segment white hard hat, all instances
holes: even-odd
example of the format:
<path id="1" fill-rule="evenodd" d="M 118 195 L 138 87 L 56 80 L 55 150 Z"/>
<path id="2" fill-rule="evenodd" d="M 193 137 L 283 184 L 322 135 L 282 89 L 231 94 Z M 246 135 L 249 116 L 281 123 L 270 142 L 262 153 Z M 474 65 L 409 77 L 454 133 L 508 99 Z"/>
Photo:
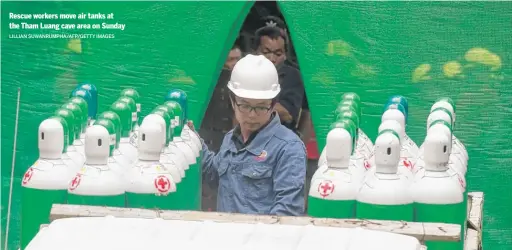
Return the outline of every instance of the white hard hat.
<path id="1" fill-rule="evenodd" d="M 280 90 L 279 80 L 277 70 L 272 62 L 262 55 L 253 55 L 249 54 L 236 63 L 232 71 L 230 80 L 226 86 L 238 97 L 252 99 L 273 99 L 279 94 Z"/>

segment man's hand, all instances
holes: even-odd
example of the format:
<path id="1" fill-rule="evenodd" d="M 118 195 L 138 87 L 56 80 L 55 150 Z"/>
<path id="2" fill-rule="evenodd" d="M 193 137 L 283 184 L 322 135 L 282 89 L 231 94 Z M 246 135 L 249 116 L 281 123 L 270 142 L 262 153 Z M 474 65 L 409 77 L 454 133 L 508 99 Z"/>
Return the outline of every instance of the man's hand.
<path id="1" fill-rule="evenodd" d="M 188 126 L 192 132 L 193 131 L 200 139 L 201 137 L 197 131 L 195 129 L 195 125 L 194 127 L 193 121 L 189 120 L 188 120 L 186 124 L 186 126 Z M 202 142 L 202 139 L 201 140 Z"/>
<path id="2" fill-rule="evenodd" d="M 195 129 L 193 122 L 194 121 L 188 120 L 186 125 L 193 131 L 196 132 Z"/>
<path id="3" fill-rule="evenodd" d="M 294 119 L 292 117 L 286 108 L 283 107 L 280 103 L 276 103 L 275 108 L 275 109 L 278 113 L 281 120 L 282 121 L 286 122 L 290 122 Z"/>

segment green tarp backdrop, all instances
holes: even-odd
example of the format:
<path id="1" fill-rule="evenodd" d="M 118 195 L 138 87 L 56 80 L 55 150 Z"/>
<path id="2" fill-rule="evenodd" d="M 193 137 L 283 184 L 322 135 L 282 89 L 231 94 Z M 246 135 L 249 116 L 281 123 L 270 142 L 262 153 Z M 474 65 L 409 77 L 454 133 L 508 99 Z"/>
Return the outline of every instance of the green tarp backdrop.
<path id="1" fill-rule="evenodd" d="M 329 124 L 333 118 L 332 111 L 342 92 L 353 91 L 360 95 L 364 102 L 362 128 L 374 141 L 384 103 L 390 95 L 401 94 L 409 98 L 410 114 L 407 130 L 411 138 L 419 145 L 423 140 L 429 107 L 437 97 L 446 96 L 453 98 L 457 105 L 456 135 L 465 143 L 470 155 L 468 181 L 470 191 L 485 191 L 484 247 L 492 250 L 509 249 L 512 244 L 512 214 L 508 212 L 511 205 L 512 151 L 510 147 L 512 128 L 512 87 L 511 81 L 512 39 L 512 2 L 280 2 L 279 6 L 288 24 L 304 80 L 319 144 L 323 147 Z M 9 237 L 9 250 L 16 249 L 19 240 L 20 176 L 38 158 L 36 133 L 39 123 L 61 105 L 78 82 L 89 81 L 99 88 L 100 111 L 105 110 L 115 99 L 122 88 L 135 87 L 142 96 L 142 110 L 143 116 L 161 102 L 166 91 L 175 87 L 184 89 L 189 95 L 190 118 L 200 124 L 224 60 L 253 2 L 92 2 L 2 2 L 1 89 L 2 241 L 5 227 L 13 142 L 17 87 L 22 91 L 10 232 Z M 125 30 L 41 31 L 9 30 L 9 22 L 21 24 L 22 20 L 9 20 L 9 13 L 24 14 L 77 14 L 82 13 L 114 13 L 113 20 L 42 20 L 43 23 L 126 23 Z M 76 33 L 114 34 L 116 39 L 13 39 L 9 34 L 45 33 Z M 40 23 L 37 19 L 26 23 Z"/>

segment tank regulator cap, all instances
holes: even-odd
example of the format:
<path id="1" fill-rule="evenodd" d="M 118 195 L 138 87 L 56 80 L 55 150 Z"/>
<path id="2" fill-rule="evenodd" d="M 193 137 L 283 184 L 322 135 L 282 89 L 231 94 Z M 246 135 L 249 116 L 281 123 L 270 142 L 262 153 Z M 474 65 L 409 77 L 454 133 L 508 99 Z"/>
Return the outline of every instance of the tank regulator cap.
<path id="1" fill-rule="evenodd" d="M 58 120 L 50 118 L 45 120 L 40 123 L 38 131 L 38 146 L 40 158 L 47 159 L 60 159 L 64 148 L 64 128 L 62 124 Z"/>
<path id="2" fill-rule="evenodd" d="M 159 161 L 162 148 L 162 137 L 165 138 L 162 130 L 161 132 L 161 127 L 158 123 L 146 122 L 140 126 L 138 133 L 139 133 L 138 140 L 138 144 L 139 160 L 155 161 Z"/>
<path id="3" fill-rule="evenodd" d="M 85 152 L 86 164 L 91 165 L 108 165 L 108 160 L 110 148 L 110 136 L 108 130 L 104 126 L 100 125 L 93 125 L 87 128 L 85 136 Z"/>
<path id="4" fill-rule="evenodd" d="M 397 172 L 398 166 L 400 159 L 400 150 L 401 152 L 400 139 L 399 134 L 395 131 L 391 129 L 384 129 L 379 133 L 375 142 L 375 155 L 376 173 L 392 174 Z"/>
<path id="5" fill-rule="evenodd" d="M 450 141 L 447 136 L 443 133 L 427 133 L 424 143 L 424 159 L 426 168 L 430 167 L 434 170 L 438 169 L 438 166 L 448 164 L 449 160 L 449 146 L 448 144 Z"/>

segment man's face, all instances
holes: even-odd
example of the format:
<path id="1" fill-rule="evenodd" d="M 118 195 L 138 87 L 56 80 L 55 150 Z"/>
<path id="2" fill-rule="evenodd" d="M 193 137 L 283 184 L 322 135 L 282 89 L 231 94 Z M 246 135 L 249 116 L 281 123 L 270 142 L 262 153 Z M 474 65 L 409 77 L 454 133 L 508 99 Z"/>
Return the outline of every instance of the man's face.
<path id="1" fill-rule="evenodd" d="M 250 99 L 236 97 L 231 100 L 233 108 L 235 112 L 235 116 L 240 125 L 242 129 L 247 130 L 253 132 L 259 129 L 268 122 L 272 113 L 273 109 L 272 104 L 272 100 Z"/>
<path id="2" fill-rule="evenodd" d="M 263 55 L 268 59 L 273 62 L 276 66 L 282 63 L 286 58 L 285 42 L 283 38 L 281 37 L 276 38 L 278 39 L 271 39 L 271 38 L 267 36 L 262 36 L 264 37 L 261 37 L 260 45 L 257 52 Z"/>
<path id="3" fill-rule="evenodd" d="M 240 49 L 236 48 L 231 50 L 230 51 L 228 57 L 224 65 L 224 69 L 227 69 L 232 70 L 234 66 L 241 58 L 241 53 Z"/>

